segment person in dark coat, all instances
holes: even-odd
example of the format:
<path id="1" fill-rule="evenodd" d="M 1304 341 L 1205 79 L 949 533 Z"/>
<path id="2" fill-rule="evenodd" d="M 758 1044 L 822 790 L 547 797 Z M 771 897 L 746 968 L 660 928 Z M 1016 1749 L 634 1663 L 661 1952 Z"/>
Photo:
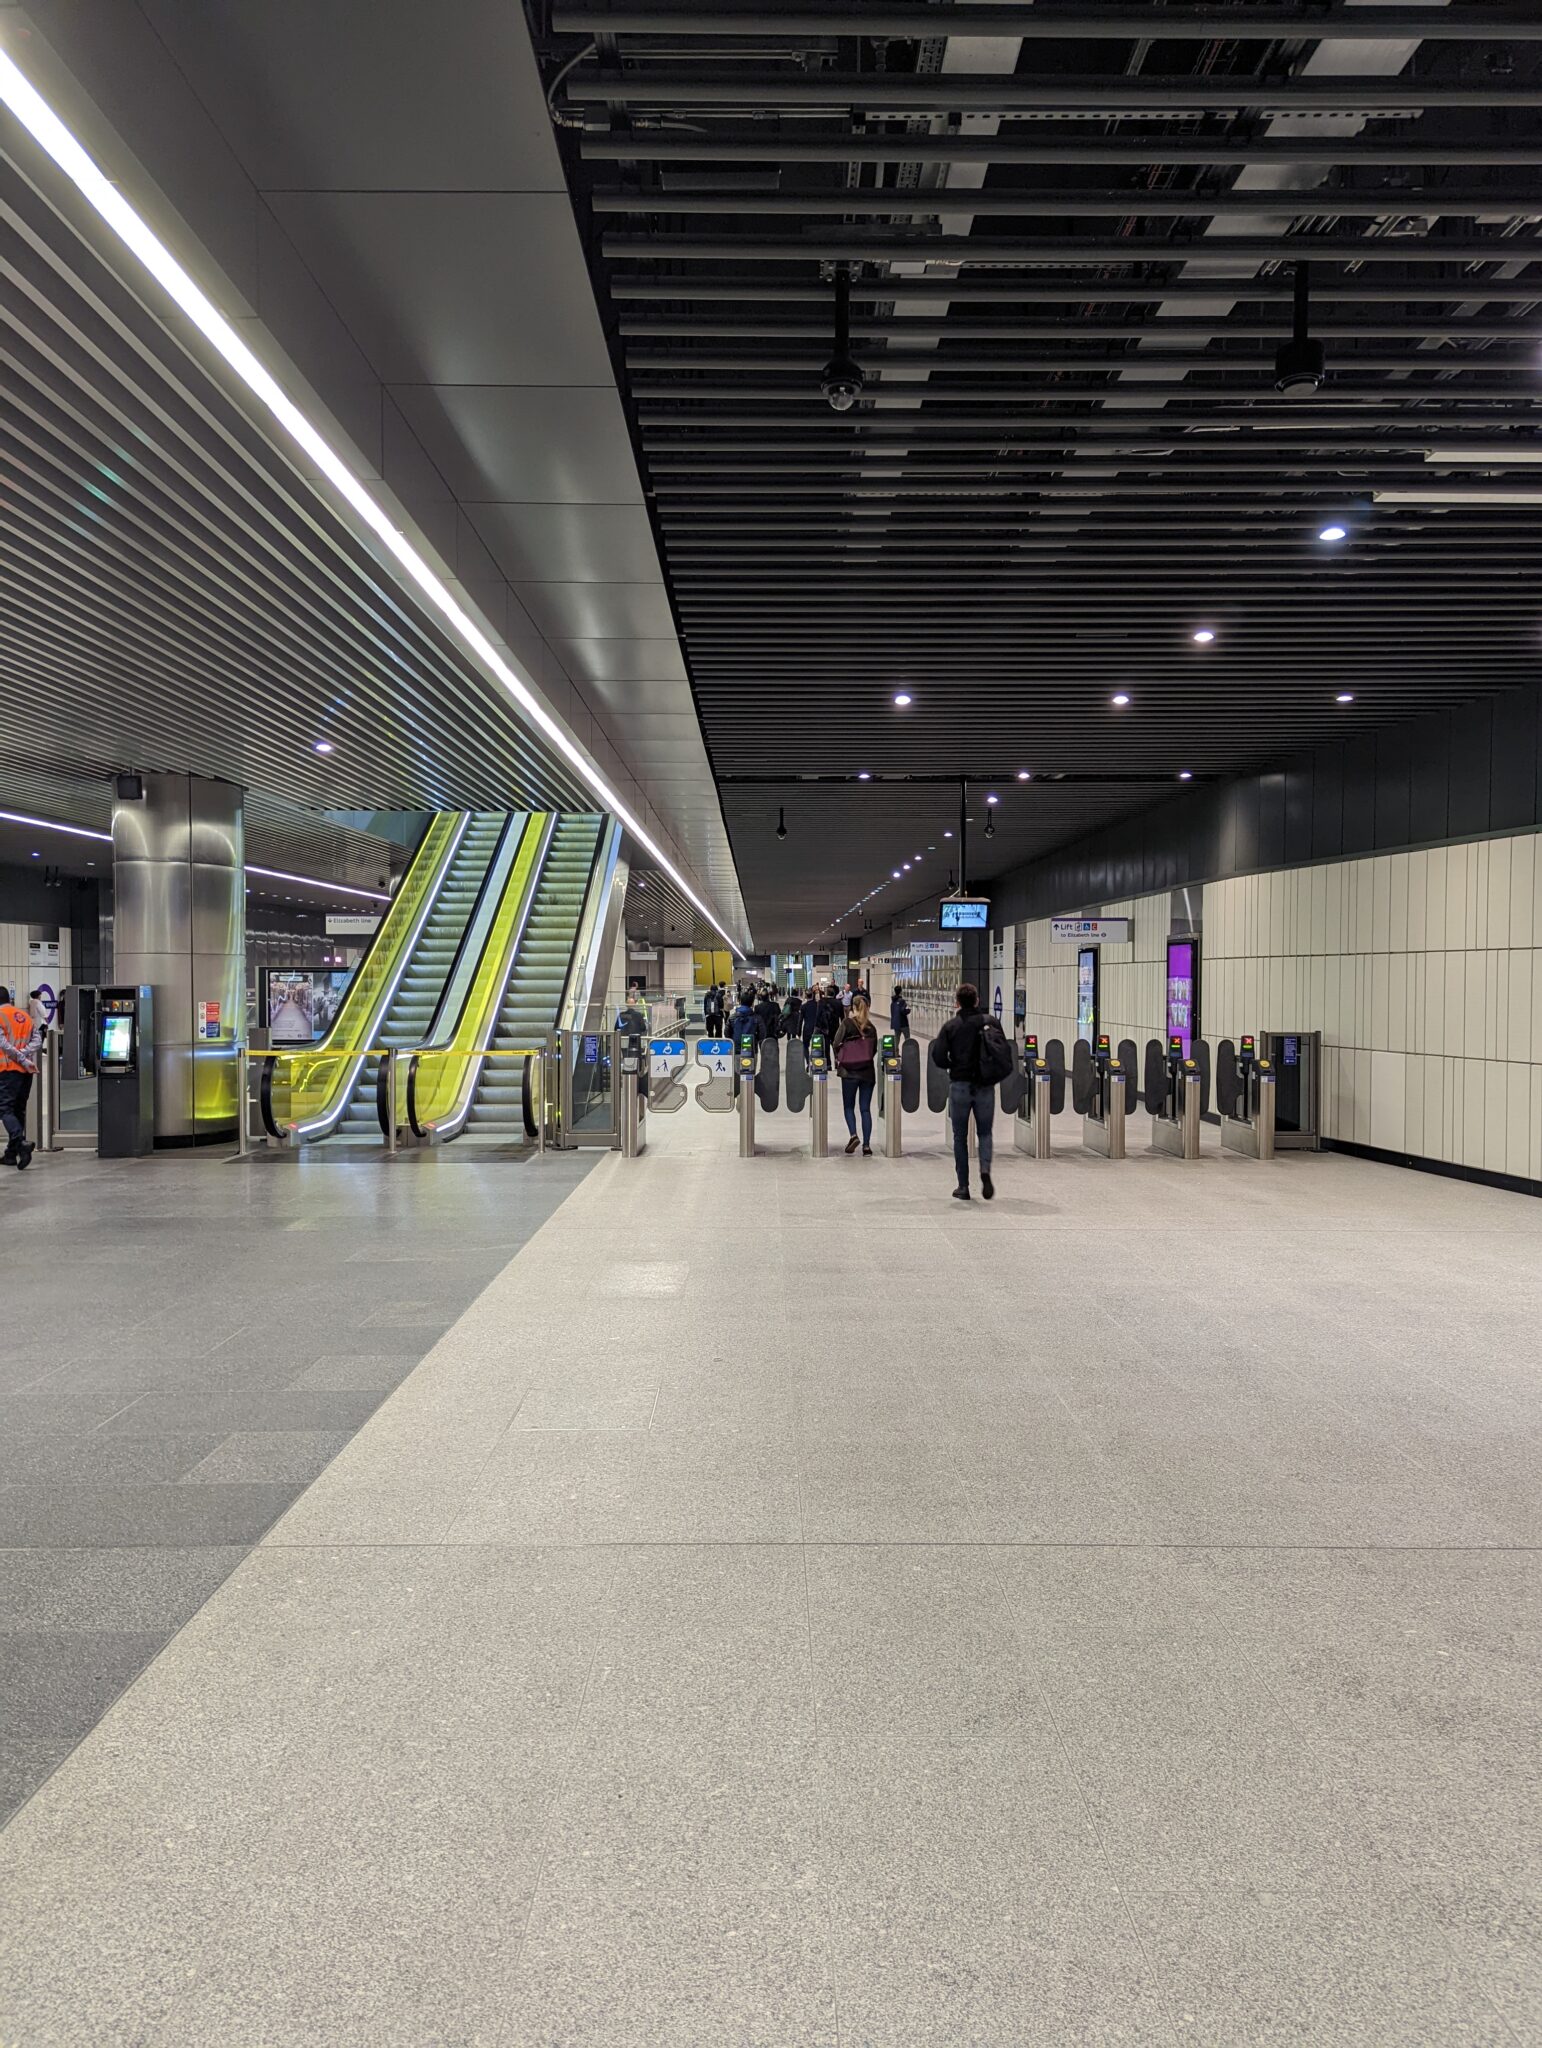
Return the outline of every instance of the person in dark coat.
<path id="1" fill-rule="evenodd" d="M 987 1201 L 994 1197 L 992 1174 L 995 1088 L 983 1079 L 980 1063 L 980 1040 L 987 1023 L 987 1013 L 980 1009 L 977 988 L 965 982 L 956 989 L 956 1011 L 932 1041 L 930 1057 L 950 1076 L 950 1109 L 957 1180 L 954 1198 L 969 1201 L 968 1127 L 971 1113 L 976 1123 L 982 1194 Z"/>

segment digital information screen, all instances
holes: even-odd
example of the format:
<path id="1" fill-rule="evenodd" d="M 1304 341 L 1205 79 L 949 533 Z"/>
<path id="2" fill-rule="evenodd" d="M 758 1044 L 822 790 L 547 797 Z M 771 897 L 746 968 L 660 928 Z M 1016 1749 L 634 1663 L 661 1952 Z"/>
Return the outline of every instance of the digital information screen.
<path id="1" fill-rule="evenodd" d="M 1091 1044 L 1095 1040 L 1098 1008 L 1098 948 L 1085 946 L 1078 952 L 1077 985 L 1077 1037 Z"/>
<path id="2" fill-rule="evenodd" d="M 983 930 L 988 927 L 989 901 L 985 899 L 950 898 L 942 900 L 940 907 L 939 928 L 944 931 Z"/>
<path id="3" fill-rule="evenodd" d="M 108 1014 L 101 1017 L 100 1063 L 110 1065 L 128 1065 L 133 1055 L 133 1017 L 125 1014 Z"/>
<path id="4" fill-rule="evenodd" d="M 1166 1035 L 1170 1044 L 1173 1039 L 1181 1040 L 1183 1058 L 1192 1057 L 1196 1020 L 1197 946 L 1193 940 L 1169 940 L 1167 944 L 1166 1015 Z"/>

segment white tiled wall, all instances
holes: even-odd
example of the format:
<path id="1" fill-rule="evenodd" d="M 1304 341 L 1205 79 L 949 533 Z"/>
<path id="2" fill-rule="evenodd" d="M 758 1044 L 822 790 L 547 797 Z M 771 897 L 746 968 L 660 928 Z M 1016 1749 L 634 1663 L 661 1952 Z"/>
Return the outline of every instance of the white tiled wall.
<path id="1" fill-rule="evenodd" d="M 1129 1036 L 1143 1049 L 1147 1039 L 1165 1034 L 1165 950 L 1169 929 L 1170 895 L 1163 894 L 1101 904 L 1096 914 L 1106 917 L 1128 916 L 1131 920 L 1131 942 L 1121 945 L 1105 944 L 1100 947 L 1100 1027 L 1115 1043 Z M 1076 1031 L 1076 990 L 1077 946 L 1052 943 L 1048 919 L 1030 921 L 1026 928 L 1026 1029 L 1044 1041 L 1060 1037 L 1069 1053 Z"/>
<path id="2" fill-rule="evenodd" d="M 8 988 L 25 1008 L 28 990 L 44 978 L 57 988 L 69 979 L 68 967 L 71 933 L 67 928 L 58 930 L 63 965 L 57 970 L 49 970 L 40 974 L 29 966 L 28 951 L 29 939 L 36 934 L 53 935 L 54 927 L 0 922 L 0 984 Z"/>
<path id="3" fill-rule="evenodd" d="M 1206 885 L 1203 894 L 1202 1026 L 1208 1039 L 1266 1029 L 1321 1030 L 1324 1044 L 1323 1134 L 1449 1163 L 1542 1179 L 1542 835 L 1532 834 L 1246 877 Z"/>

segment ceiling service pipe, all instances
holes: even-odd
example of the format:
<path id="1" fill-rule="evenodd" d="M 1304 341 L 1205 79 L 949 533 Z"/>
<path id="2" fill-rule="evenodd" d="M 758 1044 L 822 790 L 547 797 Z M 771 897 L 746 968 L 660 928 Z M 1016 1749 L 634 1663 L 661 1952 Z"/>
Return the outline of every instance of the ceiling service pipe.
<path id="1" fill-rule="evenodd" d="M 1203 262 L 1208 266 L 1238 259 L 1254 263 L 1299 257 L 1307 238 L 1288 236 L 1216 236 L 1188 242 L 1146 237 L 1015 240 L 938 234 L 846 237 L 824 234 L 798 239 L 715 236 L 638 236 L 606 234 L 602 246 L 604 255 L 644 261 L 837 262 L 951 261 L 968 264 L 1078 266 Z M 1310 237 L 1309 254 L 1314 262 L 1359 263 L 1523 263 L 1542 260 L 1542 241 L 1535 237 Z M 1482 280 L 1470 280 L 1468 297 L 1481 297 Z M 1300 212 L 1312 212 L 1311 195 L 1301 194 Z"/>
<path id="2" fill-rule="evenodd" d="M 1393 215 L 1436 217 L 1491 215 L 1542 215 L 1542 191 L 1528 194 L 1468 189 L 1433 192 L 1312 188 L 1310 192 L 1286 189 L 1266 195 L 1250 190 L 1209 195 L 1197 191 L 989 192 L 970 193 L 970 214 L 1005 217 L 1119 218 L 1255 217 L 1273 212 L 1285 217 L 1309 213 L 1373 219 Z M 891 188 L 790 193 L 695 193 L 674 189 L 652 192 L 594 192 L 592 210 L 600 214 L 775 215 L 850 217 L 932 216 L 958 211 L 958 199 L 941 186 L 931 193 Z"/>
<path id="3" fill-rule="evenodd" d="M 942 73 L 773 73 L 744 71 L 721 75 L 643 71 L 572 78 L 566 92 L 573 103 L 656 107 L 813 108 L 892 110 L 900 113 L 964 111 L 1019 115 L 1069 111 L 1108 115 L 1245 109 L 1283 113 L 1310 111 L 1378 115 L 1421 113 L 1433 107 L 1497 110 L 1542 108 L 1542 87 L 1494 82 L 1479 86 L 1432 82 L 1416 87 L 1290 80 L 1280 81 L 1217 74 L 1199 83 L 1191 79 L 1109 80 L 1101 77 L 1055 84 L 1030 77 Z"/>
<path id="4" fill-rule="evenodd" d="M 1533 7 L 1519 13 L 1496 7 L 1434 19 L 1428 8 L 1398 8 L 1324 16 L 1316 7 L 1081 9 L 1073 16 L 1025 4 L 927 5 L 811 8 L 603 8 L 556 5 L 552 16 L 556 33 L 591 36 L 641 34 L 760 39 L 768 36 L 930 39 L 952 35 L 1050 40 L 1304 40 L 1399 41 L 1409 38 L 1456 41 L 1542 41 L 1542 18 Z"/>
<path id="5" fill-rule="evenodd" d="M 1005 135 L 984 140 L 965 136 L 851 136 L 812 140 L 771 133 L 764 140 L 738 137 L 684 138 L 646 129 L 623 136 L 582 132 L 579 153 L 591 161 L 700 162 L 745 162 L 778 166 L 785 163 L 909 162 L 1020 165 L 1197 165 L 1223 167 L 1273 162 L 1342 166 L 1361 164 L 1377 167 L 1528 166 L 1542 165 L 1542 146 L 1397 142 L 1313 136 L 1302 140 L 1219 138 L 1206 141 L 1180 140 L 1168 135 L 1088 141 L 1020 141 Z"/>

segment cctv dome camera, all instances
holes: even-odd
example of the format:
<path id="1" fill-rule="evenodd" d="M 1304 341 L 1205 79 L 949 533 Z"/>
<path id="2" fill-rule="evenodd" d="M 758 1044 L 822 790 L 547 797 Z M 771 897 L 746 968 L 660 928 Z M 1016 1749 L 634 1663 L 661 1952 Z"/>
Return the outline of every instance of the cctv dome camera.
<path id="1" fill-rule="evenodd" d="M 1325 351 L 1323 342 L 1306 338 L 1296 338 L 1282 344 L 1277 354 L 1275 384 L 1277 391 L 1286 395 L 1311 395 L 1321 387 L 1325 374 Z"/>
<path id="2" fill-rule="evenodd" d="M 837 355 L 823 368 L 819 388 L 833 410 L 840 413 L 847 412 L 854 406 L 864 387 L 865 377 L 862 368 L 849 356 Z"/>

